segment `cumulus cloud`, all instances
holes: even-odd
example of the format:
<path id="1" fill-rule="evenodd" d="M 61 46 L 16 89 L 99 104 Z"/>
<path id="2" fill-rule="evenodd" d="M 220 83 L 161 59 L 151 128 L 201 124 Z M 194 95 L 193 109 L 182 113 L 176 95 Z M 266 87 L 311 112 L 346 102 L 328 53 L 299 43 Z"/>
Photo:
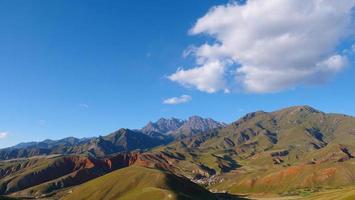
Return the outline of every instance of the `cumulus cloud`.
<path id="1" fill-rule="evenodd" d="M 8 136 L 8 132 L 0 132 L 0 139 L 3 139 L 7 137 Z"/>
<path id="2" fill-rule="evenodd" d="M 218 61 L 210 62 L 200 67 L 198 67 L 188 70 L 179 69 L 173 74 L 168 77 L 170 80 L 175 81 L 185 86 L 194 86 L 198 89 L 205 92 L 212 93 L 222 89 L 226 87 L 224 82 L 223 76 L 225 72 L 224 65 Z"/>
<path id="3" fill-rule="evenodd" d="M 198 47 L 190 47 L 185 53 L 195 55 L 197 66 L 189 69 L 179 69 L 173 74 L 167 77 L 172 81 L 210 93 L 221 91 L 229 91 L 230 89 L 241 88 L 249 92 L 262 93 L 279 91 L 295 87 L 299 85 L 318 84 L 324 83 L 347 65 L 347 57 L 336 51 L 336 46 L 343 40 L 352 35 L 354 30 L 352 16 L 352 11 L 355 4 L 355 0 L 266 0 L 248 0 L 245 4 L 233 3 L 214 7 L 204 16 L 198 20 L 190 31 L 192 35 L 202 34 L 212 37 L 216 42 L 206 43 Z"/>
<path id="4" fill-rule="evenodd" d="M 166 99 L 162 102 L 165 104 L 169 104 L 173 105 L 186 103 L 192 100 L 192 97 L 188 95 L 182 95 L 179 97 L 174 97 Z"/>

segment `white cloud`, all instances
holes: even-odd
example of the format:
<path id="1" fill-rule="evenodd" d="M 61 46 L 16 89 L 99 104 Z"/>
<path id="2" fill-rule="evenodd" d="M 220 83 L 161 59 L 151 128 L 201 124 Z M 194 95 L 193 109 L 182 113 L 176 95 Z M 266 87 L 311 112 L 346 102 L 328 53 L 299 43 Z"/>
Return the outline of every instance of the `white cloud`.
<path id="1" fill-rule="evenodd" d="M 182 95 L 179 97 L 174 97 L 166 99 L 162 102 L 165 104 L 171 104 L 173 105 L 186 103 L 192 100 L 192 97 L 188 95 Z"/>
<path id="2" fill-rule="evenodd" d="M 197 67 L 189 70 L 179 69 L 175 73 L 168 77 L 171 81 L 175 81 L 183 85 L 188 87 L 193 86 L 200 90 L 205 92 L 212 93 L 225 88 L 225 83 L 223 78 L 224 72 L 225 74 L 224 64 L 218 61 L 210 62 L 200 67 Z"/>
<path id="3" fill-rule="evenodd" d="M 355 51 L 355 44 L 353 44 L 351 48 L 354 53 Z"/>
<path id="4" fill-rule="evenodd" d="M 0 139 L 3 139 L 7 137 L 8 136 L 8 132 L 0 132 Z"/>
<path id="5" fill-rule="evenodd" d="M 179 69 L 173 74 L 168 79 L 189 87 L 194 87 L 202 91 L 211 93 L 223 90 L 235 89 L 235 87 L 240 87 L 249 92 L 262 93 L 280 91 L 302 85 L 323 83 L 345 67 L 347 58 L 335 51 L 336 47 L 342 39 L 346 38 L 354 33 L 352 17 L 352 9 L 355 5 L 355 0 L 266 0 L 248 0 L 245 5 L 234 3 L 213 7 L 206 15 L 199 19 L 195 25 L 190 31 L 191 35 L 206 34 L 217 41 L 211 44 L 206 43 L 198 47 L 189 48 L 185 53 L 192 54 L 196 57 L 196 62 L 198 66 L 191 69 Z"/>

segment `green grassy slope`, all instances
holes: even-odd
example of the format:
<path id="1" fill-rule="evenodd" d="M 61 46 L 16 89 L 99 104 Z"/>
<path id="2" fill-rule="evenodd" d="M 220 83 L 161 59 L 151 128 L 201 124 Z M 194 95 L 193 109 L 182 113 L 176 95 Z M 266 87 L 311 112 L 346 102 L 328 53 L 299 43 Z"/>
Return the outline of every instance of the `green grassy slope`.
<path id="1" fill-rule="evenodd" d="M 315 194 L 309 196 L 304 198 L 306 200 L 354 200 L 355 198 L 355 187 L 350 187 L 348 188 L 333 190 L 326 191 Z"/>
<path id="2" fill-rule="evenodd" d="M 135 166 L 130 167 L 115 171 L 99 178 L 95 179 L 73 189 L 72 193 L 64 197 L 63 200 L 108 200 L 114 200 L 118 199 L 123 200 L 137 200 L 141 199 L 148 200 L 168 199 L 175 200 L 191 199 L 198 200 L 203 200 L 214 199 L 213 195 L 206 190 L 186 179 L 178 177 L 169 173 L 153 169 Z"/>
<path id="3" fill-rule="evenodd" d="M 308 191 L 304 191 L 303 195 L 297 196 L 291 196 L 279 197 L 275 196 L 271 197 L 272 196 L 266 197 L 250 197 L 250 199 L 255 200 L 354 200 L 355 198 L 355 186 L 351 186 L 353 187 L 347 187 L 336 189 L 330 189 L 322 191 L 315 193 L 311 193 Z"/>

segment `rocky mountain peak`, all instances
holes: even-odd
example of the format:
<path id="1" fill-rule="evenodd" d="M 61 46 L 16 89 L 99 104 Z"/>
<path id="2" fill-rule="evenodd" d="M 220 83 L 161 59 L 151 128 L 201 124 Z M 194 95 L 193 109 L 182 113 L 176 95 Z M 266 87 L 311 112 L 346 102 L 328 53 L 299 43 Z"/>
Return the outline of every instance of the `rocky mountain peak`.
<path id="1" fill-rule="evenodd" d="M 158 121 L 154 122 L 149 122 L 146 126 L 141 129 L 142 132 L 148 134 L 155 132 L 160 133 L 166 133 L 177 130 L 177 129 L 181 127 L 184 122 L 184 121 L 179 119 L 173 118 L 168 119 L 164 118 L 160 118 Z"/>
<path id="2" fill-rule="evenodd" d="M 182 129 L 196 130 L 201 131 L 205 131 L 211 129 L 219 128 L 225 126 L 224 123 L 221 123 L 214 120 L 210 118 L 204 118 L 197 116 L 192 116 L 188 118 L 188 119 L 183 125 L 181 128 Z"/>
<path id="3" fill-rule="evenodd" d="M 181 134 L 186 135 L 190 135 L 199 132 L 217 128 L 225 126 L 225 124 L 221 123 L 209 118 L 203 118 L 199 116 L 195 115 L 190 117 L 186 120 L 182 120 L 174 118 L 167 119 L 165 118 L 161 118 L 156 122 L 150 122 L 144 127 L 140 130 L 142 132 L 150 135 L 153 133 L 158 133 L 168 135 L 172 135 L 177 136 Z"/>

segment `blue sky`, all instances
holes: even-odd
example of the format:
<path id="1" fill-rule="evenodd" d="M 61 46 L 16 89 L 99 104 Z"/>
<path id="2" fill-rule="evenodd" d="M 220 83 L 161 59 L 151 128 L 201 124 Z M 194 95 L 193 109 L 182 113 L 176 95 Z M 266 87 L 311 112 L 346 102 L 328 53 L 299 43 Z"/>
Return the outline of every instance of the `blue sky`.
<path id="1" fill-rule="evenodd" d="M 241 90 L 237 89 L 227 93 L 219 85 L 215 92 L 207 92 L 195 82 L 183 82 L 187 79 L 172 80 L 168 79 L 182 66 L 187 71 L 197 65 L 202 66 L 207 63 L 199 63 L 197 56 L 182 56 L 191 45 L 198 46 L 218 40 L 229 42 L 220 38 L 213 38 L 204 33 L 195 35 L 188 34 L 195 25 L 197 20 L 203 17 L 214 5 L 225 5 L 230 1 L 200 1 L 193 3 L 189 0 L 173 1 L 158 0 L 154 1 L 79 1 L 23 1 L 0 1 L 0 112 L 0 147 L 10 146 L 23 141 L 36 141 L 48 138 L 57 139 L 69 136 L 84 137 L 103 135 L 122 127 L 133 128 L 140 128 L 150 120 L 154 121 L 161 117 L 169 117 L 186 118 L 192 115 L 198 115 L 226 122 L 231 122 L 248 112 L 259 110 L 269 111 L 293 105 L 310 105 L 326 112 L 335 112 L 355 115 L 355 83 L 354 54 L 351 49 L 354 42 L 352 37 L 342 38 L 334 48 L 334 52 L 349 51 L 346 55 L 348 62 L 347 66 L 323 83 L 307 84 L 290 83 L 287 87 L 274 90 L 267 88 L 261 92 L 250 89 Z M 180 104 L 163 103 L 165 99 L 186 95 L 190 98 Z"/>

